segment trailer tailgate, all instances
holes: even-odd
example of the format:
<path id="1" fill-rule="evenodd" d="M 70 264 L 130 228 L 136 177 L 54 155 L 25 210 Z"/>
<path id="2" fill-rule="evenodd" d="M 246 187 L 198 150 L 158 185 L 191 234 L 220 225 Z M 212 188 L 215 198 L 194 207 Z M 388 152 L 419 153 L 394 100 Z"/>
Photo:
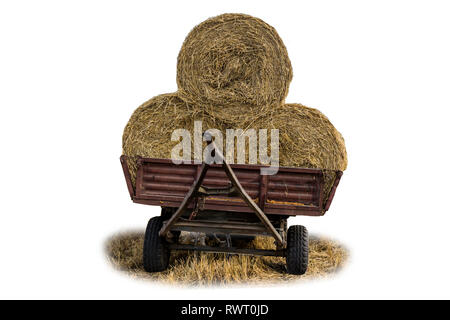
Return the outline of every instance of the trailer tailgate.
<path id="1" fill-rule="evenodd" d="M 260 175 L 261 165 L 241 165 L 237 164 L 231 166 L 244 189 L 266 214 L 291 215 L 324 215 L 326 204 L 323 203 L 323 189 L 324 183 L 322 170 L 318 169 L 280 167 L 276 175 Z M 179 207 L 191 186 L 197 177 L 201 165 L 192 162 L 176 165 L 169 159 L 139 158 L 135 189 L 132 187 L 125 156 L 121 156 L 122 163 L 130 192 L 134 202 L 165 207 Z M 240 212 L 251 212 L 251 210 L 238 195 L 234 196 L 220 195 L 222 196 L 207 196 L 202 204 L 204 210 L 214 210 Z M 214 188 L 226 187 L 231 183 L 220 165 L 212 165 L 206 175 L 203 186 Z M 190 209 L 195 205 L 191 202 Z"/>

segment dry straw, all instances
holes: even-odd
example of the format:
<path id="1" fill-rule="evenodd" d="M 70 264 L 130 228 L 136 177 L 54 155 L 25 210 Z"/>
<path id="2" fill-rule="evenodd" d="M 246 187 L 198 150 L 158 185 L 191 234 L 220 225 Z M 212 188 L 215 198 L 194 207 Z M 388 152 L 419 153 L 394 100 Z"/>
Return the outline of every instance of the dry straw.
<path id="1" fill-rule="evenodd" d="M 290 281 L 321 278 L 335 274 L 344 265 L 348 255 L 347 250 L 337 242 L 322 238 L 311 237 L 309 247 L 309 263 L 307 273 L 303 276 L 297 276 L 286 273 L 285 258 L 275 257 L 265 257 L 238 255 L 228 256 L 224 254 L 215 254 L 202 252 L 172 251 L 169 268 L 165 271 L 157 273 L 146 273 L 143 267 L 142 258 L 144 235 L 140 232 L 129 232 L 115 235 L 106 241 L 106 253 L 113 266 L 135 278 L 152 280 L 172 285 L 188 285 L 192 286 L 207 285 L 222 285 L 252 283 L 257 284 L 277 283 Z M 274 249 L 273 239 L 266 237 L 259 237 L 249 244 L 240 243 L 240 246 L 252 248 Z"/>
<path id="2" fill-rule="evenodd" d="M 210 128 L 220 128 L 221 124 L 215 121 L 215 119 L 206 115 L 201 108 L 187 103 L 181 99 L 176 93 L 171 93 L 158 96 L 151 99 L 139 107 L 133 114 L 124 130 L 123 139 L 123 153 L 130 157 L 128 163 L 132 179 L 134 184 L 137 169 L 136 164 L 137 156 L 157 158 L 171 158 L 171 153 L 172 149 L 178 142 L 171 141 L 172 132 L 177 129 L 183 128 L 189 130 L 192 135 L 195 120 L 202 121 L 205 129 Z"/>
<path id="3" fill-rule="evenodd" d="M 245 107 L 250 105 L 264 107 L 282 103 L 287 95 L 289 86 L 292 79 L 292 67 L 285 46 L 274 28 L 258 18 L 242 14 L 224 14 L 209 19 L 195 27 L 189 34 L 185 40 L 178 56 L 177 75 L 177 81 L 179 92 L 185 100 L 202 105 L 208 105 L 225 109 L 229 106 Z"/>

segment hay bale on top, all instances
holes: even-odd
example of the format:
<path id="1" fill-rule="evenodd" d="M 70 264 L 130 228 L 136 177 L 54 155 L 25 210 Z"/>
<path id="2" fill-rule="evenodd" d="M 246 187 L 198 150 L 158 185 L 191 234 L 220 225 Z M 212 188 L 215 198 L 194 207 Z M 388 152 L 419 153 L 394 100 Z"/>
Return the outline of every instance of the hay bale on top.
<path id="1" fill-rule="evenodd" d="M 185 100 L 202 105 L 212 105 L 218 108 L 225 108 L 232 105 L 241 107 L 251 105 L 262 107 L 282 103 L 287 95 L 289 86 L 293 76 L 291 64 L 285 46 L 274 28 L 257 18 L 242 14 L 224 14 L 209 19 L 195 27 L 189 34 L 185 40 L 178 56 L 177 75 L 177 82 L 180 94 Z"/>

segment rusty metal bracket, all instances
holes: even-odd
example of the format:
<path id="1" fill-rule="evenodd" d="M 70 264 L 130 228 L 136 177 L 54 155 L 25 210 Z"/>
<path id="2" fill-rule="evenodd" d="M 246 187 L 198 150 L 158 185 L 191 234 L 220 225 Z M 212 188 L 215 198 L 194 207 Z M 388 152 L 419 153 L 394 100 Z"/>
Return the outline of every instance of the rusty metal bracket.
<path id="1" fill-rule="evenodd" d="M 204 135 L 208 145 L 212 145 L 212 154 L 222 162 L 222 166 L 231 183 L 231 187 L 219 190 L 217 189 L 210 189 L 210 192 L 222 192 L 225 194 L 232 192 L 237 192 L 244 201 L 253 211 L 262 223 L 270 235 L 274 237 L 278 247 L 286 247 L 286 241 L 275 228 L 264 212 L 259 207 L 251 198 L 244 189 L 237 178 L 233 170 L 226 161 L 222 153 L 217 148 L 213 141 L 211 136 Z M 169 231 L 186 210 L 193 199 L 199 196 L 199 192 L 204 194 L 208 192 L 208 188 L 202 187 L 202 184 L 209 166 L 207 163 L 203 162 L 198 177 L 194 182 L 180 206 L 168 221 L 163 226 L 159 233 L 160 237 L 165 237 Z"/>
<path id="2" fill-rule="evenodd" d="M 331 190 L 327 201 L 324 210 L 324 212 L 328 211 L 329 208 L 333 199 L 338 185 L 340 181 L 343 174 L 343 172 L 341 171 L 337 171 L 335 180 Z"/>
<path id="3" fill-rule="evenodd" d="M 129 170 L 128 163 L 127 164 L 128 157 L 124 155 L 123 154 L 120 158 L 120 160 L 123 170 L 126 182 L 130 197 L 133 200 L 135 196 L 135 190 L 131 182 L 131 175 Z"/>
<path id="4" fill-rule="evenodd" d="M 257 249 L 246 249 L 234 247 L 221 247 L 201 246 L 191 245 L 173 244 L 169 244 L 168 247 L 171 250 L 182 250 L 201 251 L 217 253 L 233 254 L 252 255 L 269 256 L 282 257 L 286 257 L 286 250 L 284 249 L 277 250 Z"/>
<path id="5" fill-rule="evenodd" d="M 201 185 L 203 181 L 207 171 L 209 165 L 205 163 L 202 163 L 199 176 L 194 182 L 177 211 L 173 214 L 166 224 L 164 224 L 159 233 L 160 237 L 165 237 L 167 233 L 173 225 L 181 216 L 185 211 L 192 200 L 197 196 L 197 192 Z"/>
<path id="6" fill-rule="evenodd" d="M 237 191 L 233 185 L 231 183 L 228 187 L 220 188 L 210 188 L 205 186 L 201 186 L 198 191 L 199 194 L 207 196 L 214 195 L 233 195 L 237 193 Z"/>

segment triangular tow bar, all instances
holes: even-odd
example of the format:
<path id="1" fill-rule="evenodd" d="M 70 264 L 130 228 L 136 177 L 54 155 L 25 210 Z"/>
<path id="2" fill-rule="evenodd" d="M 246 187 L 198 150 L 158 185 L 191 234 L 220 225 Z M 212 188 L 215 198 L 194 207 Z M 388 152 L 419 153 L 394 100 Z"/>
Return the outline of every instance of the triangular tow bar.
<path id="1" fill-rule="evenodd" d="M 204 137 L 211 149 L 211 155 L 217 159 L 221 160 L 222 166 L 231 183 L 231 187 L 224 189 L 213 189 L 202 186 L 202 184 L 210 165 L 203 161 L 200 170 L 199 174 L 183 200 L 180 206 L 167 222 L 164 224 L 159 233 L 160 237 L 165 237 L 187 209 L 191 201 L 206 194 L 222 194 L 234 192 L 237 192 L 240 196 L 256 215 L 262 223 L 270 235 L 274 237 L 278 248 L 286 248 L 286 241 L 275 228 L 264 212 L 259 207 L 251 198 L 244 189 L 237 178 L 233 170 L 226 161 L 221 151 L 216 146 L 210 134 L 205 133 Z"/>

